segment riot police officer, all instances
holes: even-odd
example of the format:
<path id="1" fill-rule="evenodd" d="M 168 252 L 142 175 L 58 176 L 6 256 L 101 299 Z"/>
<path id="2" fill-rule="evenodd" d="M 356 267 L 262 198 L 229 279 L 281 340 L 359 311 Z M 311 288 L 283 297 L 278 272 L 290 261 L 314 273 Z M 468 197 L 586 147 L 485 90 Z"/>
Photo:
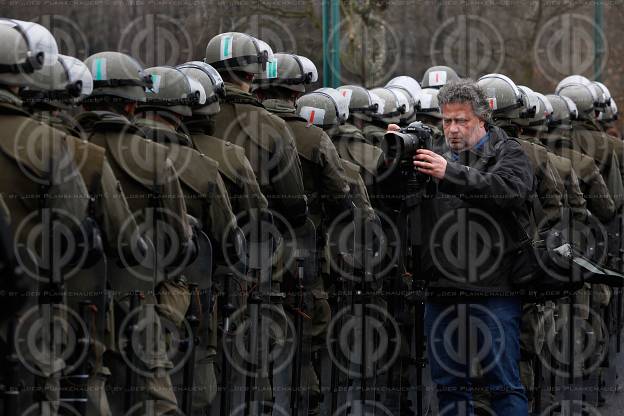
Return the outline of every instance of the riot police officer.
<path id="1" fill-rule="evenodd" d="M 442 117 L 437 98 L 438 90 L 431 88 L 425 88 L 421 90 L 416 106 L 416 112 L 415 116 L 416 120 L 425 124 L 433 131 L 433 150 L 437 153 L 442 154 L 448 150 L 442 127 Z"/>
<path id="2" fill-rule="evenodd" d="M 592 158 L 580 152 L 575 147 L 570 136 L 572 127 L 571 118 L 576 117 L 576 105 L 567 97 L 556 95 L 547 95 L 546 98 L 550 103 L 553 109 L 547 122 L 548 131 L 539 133 L 539 140 L 554 153 L 569 160 L 579 180 L 579 185 L 587 204 L 587 209 L 602 222 L 608 222 L 613 218 L 615 207 L 607 186 L 596 164 Z"/>
<path id="3" fill-rule="evenodd" d="M 294 370 L 293 375 L 301 374 L 302 380 L 292 380 L 290 386 L 301 383 L 302 391 L 308 391 L 308 414 L 319 414 L 321 394 L 318 377 L 312 364 L 312 355 L 319 355 L 320 351 L 325 345 L 325 336 L 331 316 L 324 280 L 328 279 L 329 260 L 319 257 L 325 252 L 326 240 L 324 233 L 327 226 L 325 218 L 335 218 L 350 210 L 349 187 L 345 178 L 344 170 L 337 151 L 330 139 L 324 131 L 296 115 L 295 102 L 305 91 L 305 86 L 318 80 L 317 69 L 310 60 L 301 56 L 277 53 L 275 57 L 279 76 L 272 78 L 262 75 L 254 79 L 254 92 L 268 110 L 277 115 L 285 121 L 294 138 L 302 165 L 303 180 L 310 209 L 310 214 L 314 227 L 305 234 L 316 247 L 315 258 L 311 268 L 319 270 L 311 275 L 304 273 L 303 289 L 307 298 L 303 305 L 303 310 L 299 311 L 295 296 L 291 295 L 288 300 L 295 314 L 305 313 L 310 317 L 305 319 L 300 341 L 312 345 L 301 352 L 304 357 L 297 357 L 293 365 L 302 367 Z M 295 273 L 291 273 L 286 282 L 290 293 L 297 294 L 297 281 Z M 292 401 L 303 399 L 294 397 Z"/>
<path id="4" fill-rule="evenodd" d="M 549 158 L 547 150 L 540 145 L 531 143 L 527 141 L 518 140 L 533 166 L 537 197 L 539 201 L 538 209 L 533 209 L 531 213 L 537 226 L 538 239 L 545 239 L 552 231 L 553 227 L 560 225 L 562 204 L 563 183 Z M 520 132 L 521 120 L 529 119 L 535 116 L 536 111 L 535 102 L 522 92 L 510 78 L 500 74 L 491 74 L 480 78 L 478 84 L 487 95 L 492 112 L 494 124 L 502 128 L 512 137 L 517 138 Z M 542 320 L 542 306 L 535 303 L 526 302 L 523 307 L 521 333 L 520 340 L 521 351 L 520 372 L 522 382 L 526 389 L 529 403 L 529 410 L 533 408 L 535 391 L 534 386 L 534 366 L 539 364 L 537 358 L 541 351 L 541 342 L 533 342 L 544 338 L 543 325 L 535 325 Z M 540 209 L 545 215 L 540 219 Z"/>
<path id="5" fill-rule="evenodd" d="M 366 123 L 362 131 L 368 142 L 376 146 L 379 146 L 385 135 L 387 124 L 398 124 L 404 126 L 408 124 L 407 120 L 413 116 L 415 101 L 405 90 L 394 87 L 384 87 L 371 89 L 371 93 L 379 97 L 383 103 L 382 109 L 377 113 L 372 115 L 372 120 Z"/>
<path id="6" fill-rule="evenodd" d="M 262 41 L 244 33 L 229 32 L 216 35 L 207 44 L 205 62 L 216 68 L 224 81 L 226 95 L 220 102 L 221 110 L 214 117 L 214 136 L 231 142 L 242 147 L 252 167 L 263 194 L 268 199 L 268 207 L 276 223 L 275 229 L 281 234 L 289 234 L 293 229 L 306 223 L 308 211 L 300 164 L 293 138 L 283 120 L 267 111 L 263 106 L 250 92 L 251 84 L 255 76 L 266 72 L 268 77 L 275 77 L 277 68 L 271 47 Z M 275 252 L 266 255 L 272 260 L 270 281 L 261 275 L 259 284 L 251 298 L 250 315 L 257 309 L 270 308 L 276 311 L 275 319 L 286 321 L 281 305 L 270 306 L 282 299 L 281 284 L 285 265 L 293 259 L 285 258 L 284 246 L 287 242 L 283 235 L 274 235 L 270 237 L 275 243 Z M 261 393 L 265 397 L 272 396 L 266 370 L 258 381 L 266 385 Z M 246 405 L 256 398 L 256 390 L 247 386 Z M 269 341 L 276 345 L 284 342 L 283 337 Z M 266 339 L 259 339 L 265 350 L 269 348 Z M 261 262 L 266 263 L 266 256 L 261 256 Z M 266 245 L 262 244 L 261 250 L 266 250 Z M 248 377 L 248 383 L 255 382 Z M 265 268 L 265 264 L 260 264 L 260 268 Z M 252 322 L 251 331 L 255 330 Z"/>
<path id="7" fill-rule="evenodd" d="M 528 104 L 528 97 L 523 95 L 512 80 L 502 74 L 491 74 L 480 78 L 478 84 L 488 96 L 493 115 L 493 120 L 495 125 L 502 128 L 512 137 L 518 137 L 519 127 L 516 123 L 517 120 L 533 116 L 536 110 Z M 562 190 L 556 184 L 562 182 L 557 177 L 558 173 L 553 169 L 546 150 L 540 146 L 523 141 L 519 141 L 533 166 L 537 185 L 536 192 L 546 219 L 542 222 L 537 221 L 541 232 L 548 232 L 553 225 L 560 221 L 560 210 L 562 206 Z"/>
<path id="8" fill-rule="evenodd" d="M 0 123 L 3 127 L 3 139 L 0 148 L 0 161 L 3 177 L 0 182 L 3 210 L 13 238 L 11 247 L 15 249 L 15 258 L 23 272 L 17 287 L 40 296 L 16 296 L 21 319 L 16 321 L 16 316 L 2 316 L 4 345 L 13 345 L 15 340 L 10 327 L 29 327 L 39 320 L 42 327 L 55 329 L 42 342 L 62 343 L 63 339 L 57 339 L 59 320 L 64 321 L 66 308 L 64 302 L 66 291 L 65 280 L 86 265 L 84 255 L 89 253 L 89 235 L 84 227 L 88 208 L 88 191 L 68 149 L 65 134 L 31 118 L 17 94 L 20 88 L 37 86 L 33 76 L 39 71 L 47 71 L 58 62 L 58 48 L 55 40 L 48 30 L 37 24 L 3 18 L 0 22 L 0 31 L 2 64 L 0 70 Z M 4 402 L 6 411 L 21 414 L 25 409 L 20 405 L 26 403 L 38 406 L 35 402 L 42 402 L 38 408 L 55 415 L 60 406 L 60 375 L 70 365 L 46 344 L 33 346 L 41 352 L 26 350 L 20 361 L 3 361 L 3 368 L 12 371 L 4 374 L 7 391 L 13 392 L 12 403 Z M 20 403 L 20 384 L 25 383 L 30 387 L 33 376 L 41 382 L 41 397 L 32 397 L 34 387 L 29 389 L 28 397 Z M 49 238 L 59 229 L 67 231 L 65 238 L 54 248 Z M 36 321 L 26 321 L 26 316 L 35 317 Z M 23 364 L 29 371 L 20 371 Z"/>
<path id="9" fill-rule="evenodd" d="M 72 57 L 60 55 L 58 62 L 47 70 L 41 71 L 32 77 L 36 84 L 23 89 L 20 93 L 34 117 L 66 133 L 65 139 L 89 192 L 89 217 L 99 230 L 103 241 L 102 248 L 111 261 L 119 261 L 119 253 L 123 252 L 126 259 L 131 259 L 138 246 L 143 247 L 144 242 L 135 223 L 127 220 L 132 217 L 125 195 L 105 156 L 105 149 L 82 139 L 79 127 L 66 110 L 78 105 L 80 100 L 89 96 L 93 89 L 93 81 L 90 71 L 82 62 Z M 108 322 L 112 322 L 111 301 L 107 288 L 106 261 L 102 260 L 68 281 L 67 286 L 70 294 L 67 298 L 68 305 L 78 313 L 81 303 L 86 302 L 96 307 L 91 309 L 94 316 L 96 338 L 91 350 L 94 354 L 90 358 L 90 375 L 87 388 L 88 404 L 88 414 L 110 414 L 110 409 L 104 384 L 111 371 L 101 362 L 105 349 L 114 349 L 114 341 L 106 327 Z"/>
<path id="10" fill-rule="evenodd" d="M 87 58 L 85 62 L 94 80 L 94 91 L 88 99 L 82 100 L 86 111 L 76 118 L 87 135 L 89 141 L 106 149 L 106 156 L 128 199 L 132 217 L 146 233 L 151 234 L 151 254 L 144 257 L 138 265 L 130 265 L 124 258 L 119 264 L 112 264 L 111 283 L 119 310 L 132 317 L 135 312 L 142 319 L 146 319 L 158 335 L 153 339 L 145 342 L 156 342 L 156 354 L 131 358 L 140 360 L 147 369 L 141 375 L 146 384 L 146 393 L 157 415 L 177 410 L 177 402 L 168 370 L 174 365 L 164 353 L 167 346 L 164 341 L 160 317 L 162 310 L 157 308 L 159 292 L 171 294 L 182 303 L 189 297 L 180 273 L 193 261 L 196 251 L 191 223 L 187 210 L 182 189 L 174 164 L 168 157 L 168 148 L 144 138 L 141 130 L 128 119 L 133 116 L 139 102 L 146 102 L 145 88 L 153 86 L 151 78 L 145 74 L 142 67 L 130 56 L 117 52 L 101 52 Z M 136 297 L 136 290 L 143 291 L 145 298 L 144 305 L 134 311 L 129 310 Z M 132 400 L 127 396 L 126 407 L 131 405 Z M 132 359 L 124 354 L 125 360 Z"/>
<path id="11" fill-rule="evenodd" d="M 624 190 L 620 156 L 618 155 L 616 145 L 605 135 L 601 132 L 596 124 L 596 113 L 601 109 L 599 100 L 604 99 L 602 94 L 598 95 L 599 88 L 582 76 L 571 76 L 561 81 L 557 87 L 556 94 L 567 97 L 573 101 L 577 109 L 577 118 L 572 121 L 571 137 L 575 147 L 595 160 L 608 187 L 612 198 L 615 204 L 616 211 L 620 211 L 624 202 Z"/>

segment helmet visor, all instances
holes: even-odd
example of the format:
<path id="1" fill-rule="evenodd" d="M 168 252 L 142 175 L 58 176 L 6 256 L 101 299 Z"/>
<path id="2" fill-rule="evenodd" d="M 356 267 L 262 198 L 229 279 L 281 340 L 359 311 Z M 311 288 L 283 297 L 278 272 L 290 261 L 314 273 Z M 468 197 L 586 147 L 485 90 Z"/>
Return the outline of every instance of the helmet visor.
<path id="1" fill-rule="evenodd" d="M 60 59 L 67 70 L 69 82 L 74 83 L 80 81 L 82 85 L 81 95 L 86 96 L 90 95 L 93 91 L 93 78 L 87 66 L 80 60 L 71 56 L 59 55 L 59 61 Z"/>
<path id="2" fill-rule="evenodd" d="M 347 120 L 349 116 L 349 99 L 341 94 L 336 89 L 330 88 L 322 88 L 317 90 L 317 92 L 321 92 L 326 94 L 330 96 L 333 100 L 336 106 L 337 112 L 341 121 Z"/>
<path id="3" fill-rule="evenodd" d="M 407 91 L 412 98 L 414 102 L 416 102 L 421 91 L 421 87 L 419 83 L 414 79 L 408 76 L 400 76 L 394 78 L 387 83 L 385 87 L 395 87 Z"/>
<path id="4" fill-rule="evenodd" d="M 302 70 L 302 74 L 304 78 L 304 83 L 313 83 L 318 81 L 318 73 L 317 69 L 315 65 L 311 60 L 306 57 L 297 55 L 296 58 L 301 65 Z"/>
<path id="5" fill-rule="evenodd" d="M 27 40 L 31 54 L 36 56 L 38 53 L 43 53 L 43 66 L 50 66 L 55 65 L 58 61 L 58 47 L 55 39 L 49 31 L 44 27 L 38 24 L 14 19 L 0 19 L 0 24 L 4 24 L 13 27 L 18 27 L 21 32 L 23 33 Z"/>

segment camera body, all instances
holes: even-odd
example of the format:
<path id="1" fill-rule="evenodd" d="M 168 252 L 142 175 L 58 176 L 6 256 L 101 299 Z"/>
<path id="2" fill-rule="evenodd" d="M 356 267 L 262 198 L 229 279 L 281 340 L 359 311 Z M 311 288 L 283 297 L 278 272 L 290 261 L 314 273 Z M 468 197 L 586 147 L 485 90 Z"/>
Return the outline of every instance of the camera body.
<path id="1" fill-rule="evenodd" d="M 389 132 L 385 134 L 380 146 L 384 152 L 386 170 L 393 171 L 393 176 L 397 175 L 401 178 L 399 181 L 405 188 L 401 193 L 404 195 L 419 194 L 424 188 L 431 177 L 415 170 L 413 164 L 413 159 L 418 149 L 433 149 L 433 133 L 432 129 L 421 122 L 417 121 L 402 129 L 398 132 Z"/>
<path id="2" fill-rule="evenodd" d="M 382 142 L 381 147 L 384 152 L 386 163 L 388 165 L 395 165 L 405 161 L 412 162 L 413 157 L 418 149 L 432 149 L 432 144 L 433 130 L 420 122 L 413 122 L 408 126 L 400 130 L 400 132 L 389 132 L 385 134 Z"/>

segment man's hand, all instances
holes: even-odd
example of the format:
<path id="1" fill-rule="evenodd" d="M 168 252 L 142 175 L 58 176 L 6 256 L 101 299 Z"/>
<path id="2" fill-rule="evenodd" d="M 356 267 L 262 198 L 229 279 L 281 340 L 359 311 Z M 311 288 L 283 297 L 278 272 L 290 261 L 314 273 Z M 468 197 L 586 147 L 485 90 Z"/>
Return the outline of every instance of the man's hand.
<path id="1" fill-rule="evenodd" d="M 447 164 L 447 160 L 439 154 L 426 149 L 418 149 L 413 162 L 414 166 L 417 171 L 439 179 L 444 179 Z"/>
<path id="2" fill-rule="evenodd" d="M 400 126 L 399 126 L 396 124 L 389 124 L 387 128 L 387 131 L 390 132 L 397 132 L 401 130 Z"/>

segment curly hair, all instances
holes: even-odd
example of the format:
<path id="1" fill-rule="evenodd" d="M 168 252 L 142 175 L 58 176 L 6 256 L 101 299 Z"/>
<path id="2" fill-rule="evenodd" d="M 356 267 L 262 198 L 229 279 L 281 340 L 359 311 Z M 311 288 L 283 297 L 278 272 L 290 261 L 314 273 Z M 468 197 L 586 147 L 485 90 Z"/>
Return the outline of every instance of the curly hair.
<path id="1" fill-rule="evenodd" d="M 439 106 L 442 109 L 445 104 L 458 103 L 470 103 L 475 115 L 487 123 L 491 123 L 492 112 L 485 93 L 472 79 L 461 79 L 459 80 L 450 82 L 441 88 L 438 95 Z"/>

